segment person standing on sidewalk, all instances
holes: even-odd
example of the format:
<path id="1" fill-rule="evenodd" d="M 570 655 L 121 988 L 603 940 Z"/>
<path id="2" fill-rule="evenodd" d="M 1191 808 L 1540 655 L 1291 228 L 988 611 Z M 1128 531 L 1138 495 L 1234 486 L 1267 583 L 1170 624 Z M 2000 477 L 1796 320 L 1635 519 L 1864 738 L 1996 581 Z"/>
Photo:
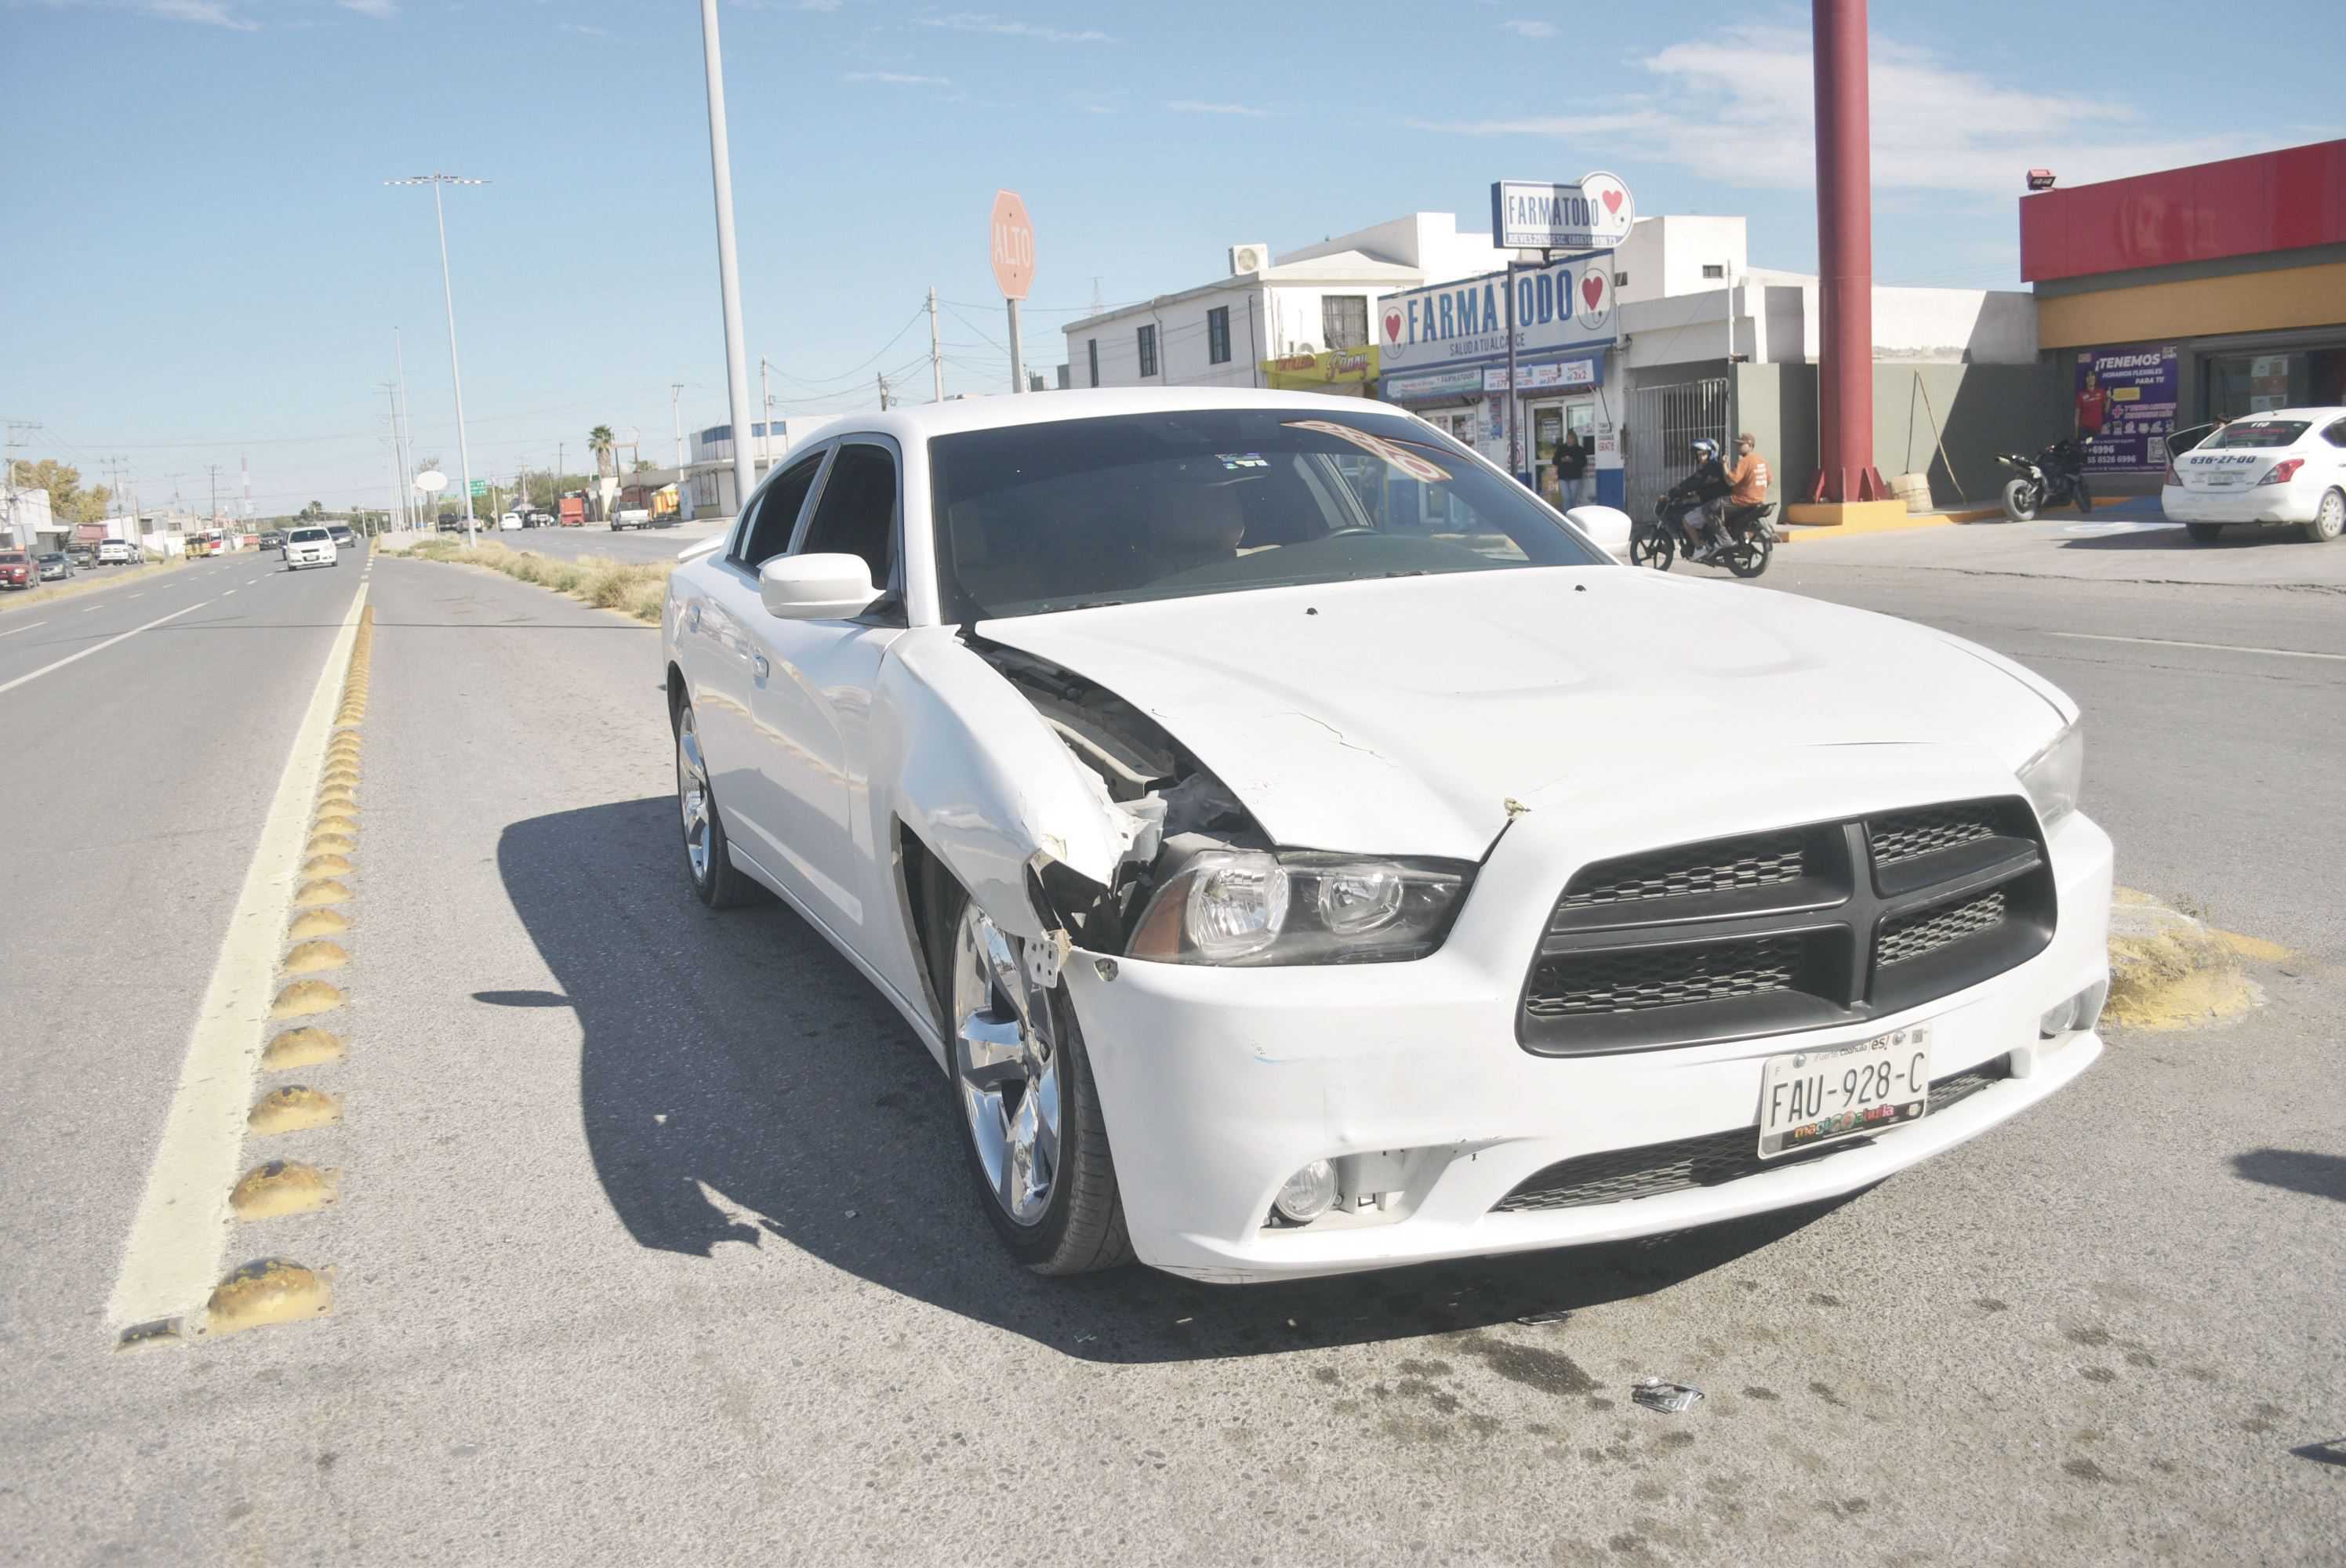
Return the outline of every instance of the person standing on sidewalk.
<path id="1" fill-rule="evenodd" d="M 1586 483 L 1588 457 L 1576 433 L 1567 432 L 1556 447 L 1554 459 L 1559 484 L 1559 509 L 1567 510 L 1586 503 Z"/>

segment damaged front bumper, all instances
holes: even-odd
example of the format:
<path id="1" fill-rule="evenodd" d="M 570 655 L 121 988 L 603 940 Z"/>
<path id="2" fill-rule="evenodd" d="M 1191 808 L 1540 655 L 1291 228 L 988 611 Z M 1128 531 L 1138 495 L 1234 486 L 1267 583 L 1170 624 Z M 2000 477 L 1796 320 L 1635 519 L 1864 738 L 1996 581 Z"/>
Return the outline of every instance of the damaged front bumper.
<path id="1" fill-rule="evenodd" d="M 1486 867 L 1443 949 L 1416 962 L 1246 969 L 1146 962 L 1076 948 L 1063 969 L 1099 1087 L 1131 1239 L 1141 1260 L 1171 1272 L 1214 1282 L 1267 1281 L 1611 1240 L 1679 1229 L 1847 1194 L 1991 1128 L 2066 1086 L 2101 1052 L 2091 1030 L 2040 1037 L 2045 1013 L 2106 975 L 2111 844 L 2097 825 L 2073 813 L 2046 836 L 2063 918 L 2049 946 L 2013 969 L 1927 1004 L 1851 1026 L 1645 1052 L 1562 1057 L 1532 1054 L 1515 1038 L 1527 946 L 1570 867 L 1556 838 L 1514 834 Z M 1755 1139 L 1763 1063 L 1786 1052 L 1857 1042 L 1921 1022 L 1931 1025 L 1934 1080 L 1979 1069 L 1994 1080 L 1916 1124 L 1711 1184 L 1554 1209 L 1501 1207 L 1524 1184 L 1563 1160 L 1709 1136 Z M 1272 1198 L 1291 1173 L 1320 1158 L 1346 1172 L 1347 1203 L 1306 1227 L 1272 1223 Z"/>

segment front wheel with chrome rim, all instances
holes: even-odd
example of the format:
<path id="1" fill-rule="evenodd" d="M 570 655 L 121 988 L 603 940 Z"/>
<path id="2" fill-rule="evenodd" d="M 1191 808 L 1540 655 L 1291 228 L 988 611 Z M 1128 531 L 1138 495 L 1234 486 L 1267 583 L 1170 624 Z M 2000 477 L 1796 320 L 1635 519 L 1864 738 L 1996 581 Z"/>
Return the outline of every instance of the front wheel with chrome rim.
<path id="1" fill-rule="evenodd" d="M 729 908 L 750 901 L 755 886 L 733 865 L 728 849 L 725 831 L 711 791 L 708 761 L 700 743 L 694 712 L 688 698 L 678 701 L 672 719 L 675 732 L 678 803 L 687 867 L 696 896 L 709 908 Z"/>
<path id="2" fill-rule="evenodd" d="M 966 1162 L 989 1220 L 1017 1261 L 1042 1275 L 1068 1275 L 1114 1267 L 1129 1260 L 1131 1254 L 1096 1086 L 1075 1014 L 1062 987 L 1038 985 L 1026 968 L 1025 944 L 956 891 L 951 920 L 937 932 L 952 1032 L 947 1041 L 948 1081 Z"/>

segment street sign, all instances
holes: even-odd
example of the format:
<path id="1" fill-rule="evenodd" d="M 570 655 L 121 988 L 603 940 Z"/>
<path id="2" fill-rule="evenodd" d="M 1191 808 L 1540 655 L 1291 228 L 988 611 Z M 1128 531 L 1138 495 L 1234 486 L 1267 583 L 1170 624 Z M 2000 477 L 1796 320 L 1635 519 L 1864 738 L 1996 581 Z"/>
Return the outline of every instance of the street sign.
<path id="1" fill-rule="evenodd" d="M 446 474 L 435 469 L 423 471 L 417 474 L 414 480 L 415 488 L 429 494 L 436 494 L 446 487 L 449 482 Z"/>
<path id="2" fill-rule="evenodd" d="M 1602 171 L 1586 174 L 1576 183 L 1497 181 L 1492 185 L 1493 243 L 1504 249 L 1581 250 L 1616 248 L 1627 240 L 1635 219 L 1635 204 L 1627 187 L 1616 176 Z"/>
<path id="3" fill-rule="evenodd" d="M 997 190 L 991 219 L 991 260 L 994 279 L 1005 300 L 1023 300 L 1027 295 L 1034 277 L 1035 255 L 1034 229 L 1021 198 L 1012 191 Z"/>
<path id="4" fill-rule="evenodd" d="M 484 479 L 475 479 L 470 482 L 469 493 L 473 498 L 484 497 L 489 490 L 488 482 Z"/>

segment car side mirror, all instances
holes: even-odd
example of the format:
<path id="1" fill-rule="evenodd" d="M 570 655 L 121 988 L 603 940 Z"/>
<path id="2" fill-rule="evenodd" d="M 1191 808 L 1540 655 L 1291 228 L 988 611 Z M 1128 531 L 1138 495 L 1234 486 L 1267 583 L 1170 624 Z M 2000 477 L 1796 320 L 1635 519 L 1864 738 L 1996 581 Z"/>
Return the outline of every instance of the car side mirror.
<path id="1" fill-rule="evenodd" d="M 760 599 L 767 612 L 777 618 L 795 620 L 826 620 L 852 618 L 863 613 L 881 595 L 872 583 L 868 563 L 856 555 L 840 553 L 775 556 L 764 563 L 759 572 Z"/>
<path id="2" fill-rule="evenodd" d="M 1617 562 L 1626 561 L 1634 524 L 1627 514 L 1617 508 L 1595 504 L 1574 507 L 1564 515 Z"/>

